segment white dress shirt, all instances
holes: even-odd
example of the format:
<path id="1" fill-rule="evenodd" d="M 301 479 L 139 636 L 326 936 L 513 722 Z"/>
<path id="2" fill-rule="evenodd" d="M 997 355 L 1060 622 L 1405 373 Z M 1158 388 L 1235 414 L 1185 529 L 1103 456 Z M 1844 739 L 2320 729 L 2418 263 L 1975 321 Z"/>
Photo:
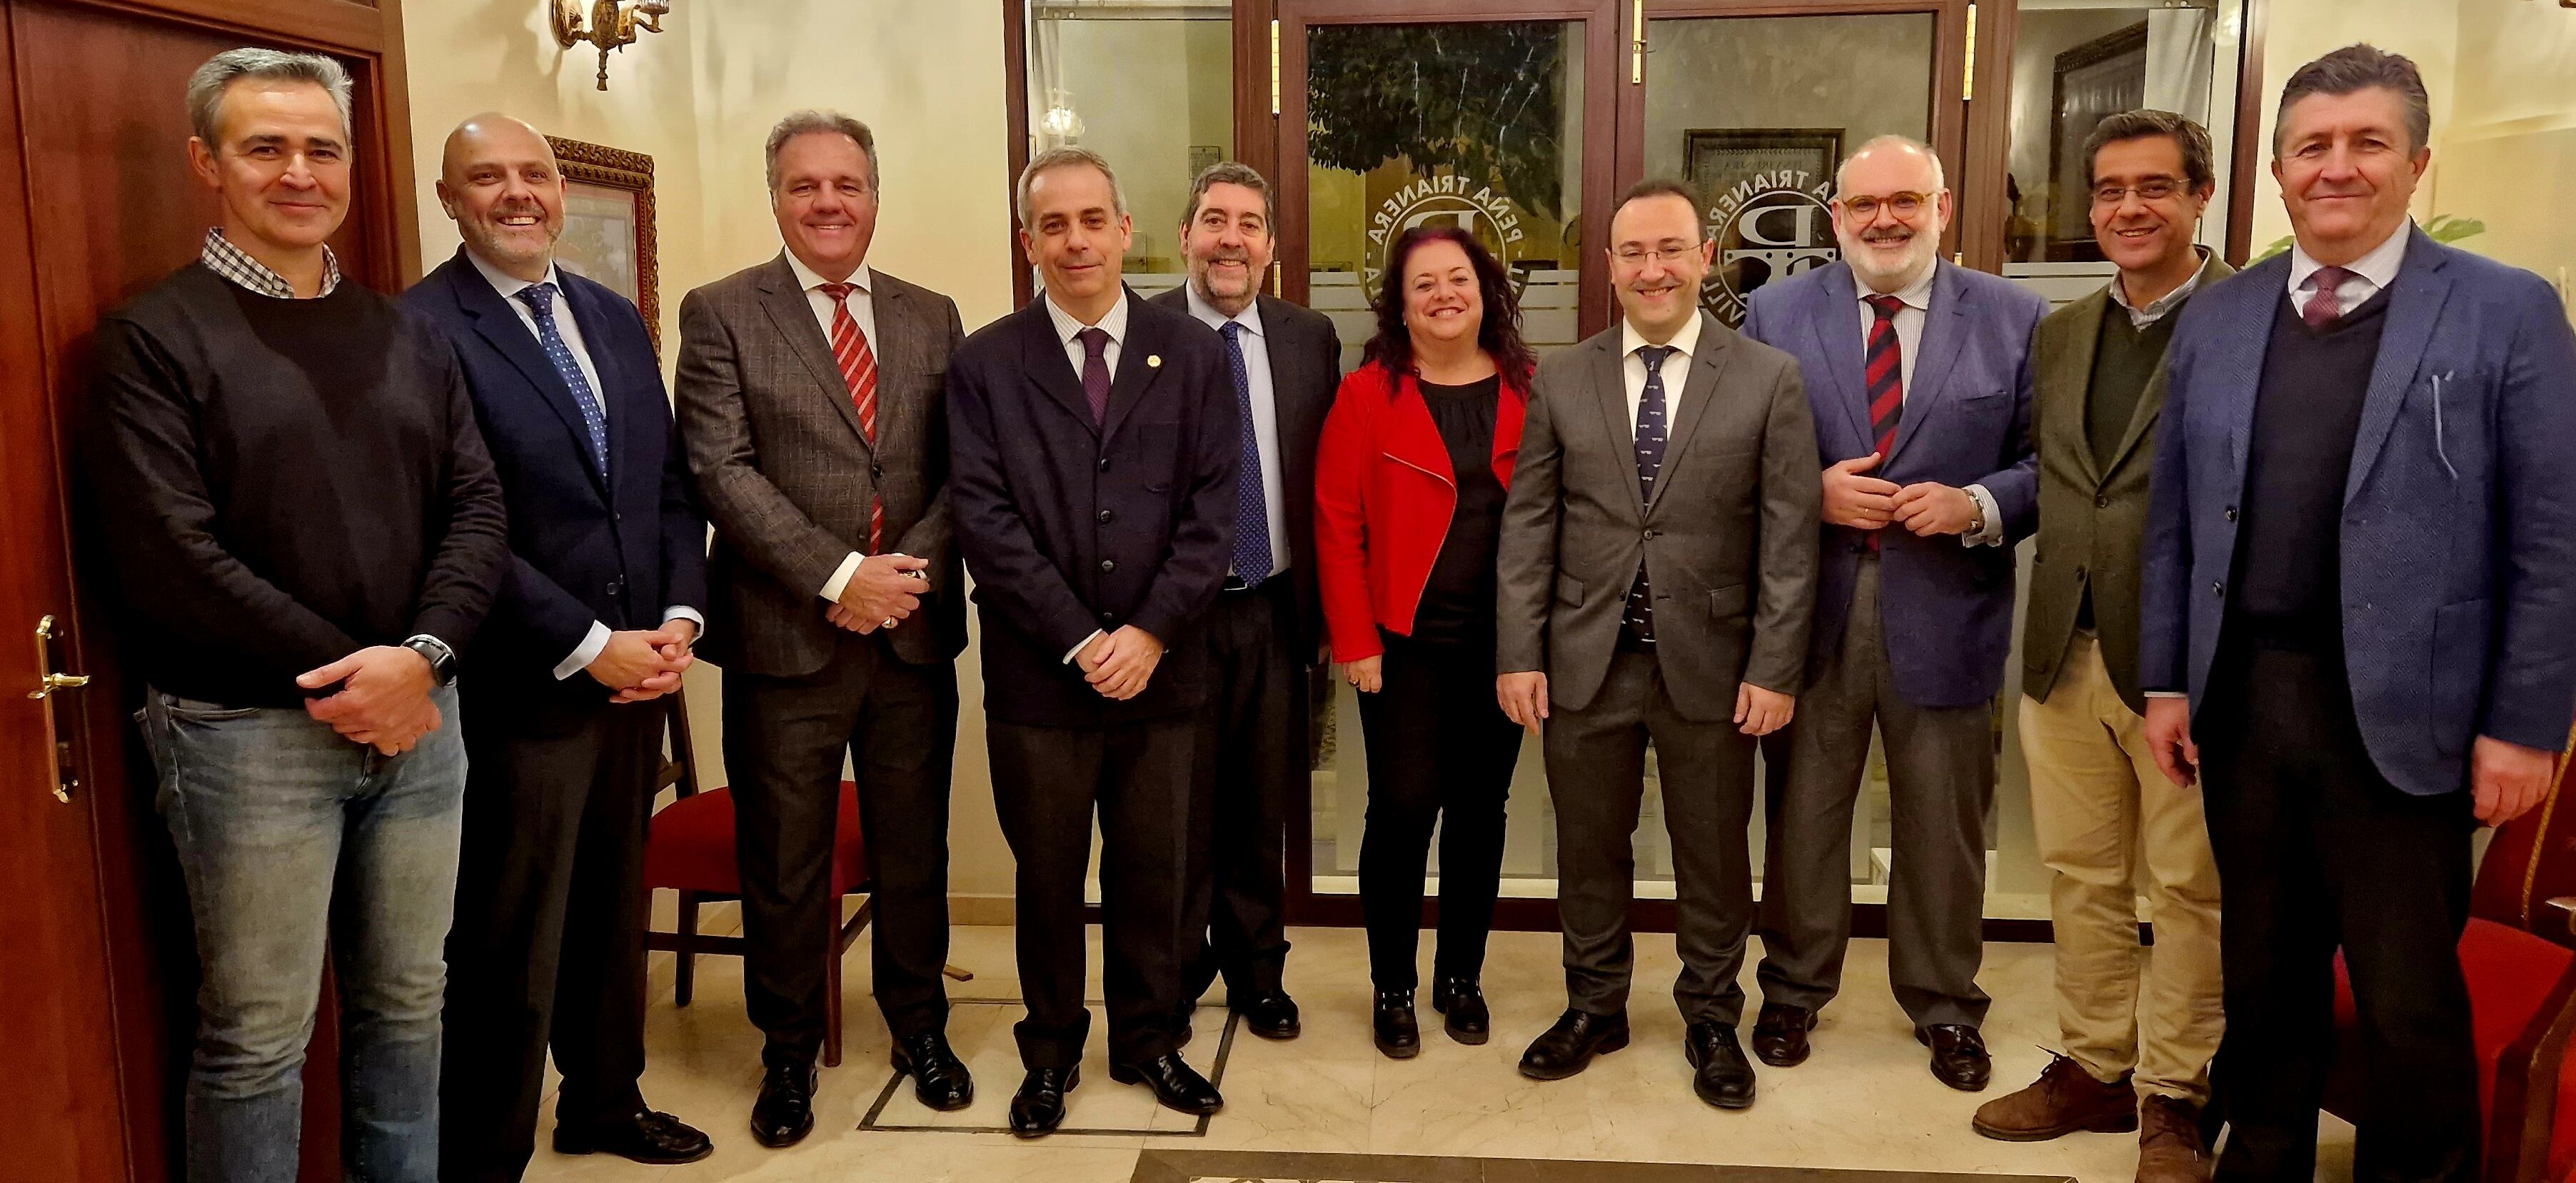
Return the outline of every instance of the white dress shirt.
<path id="1" fill-rule="evenodd" d="M 1284 488 L 1279 447 L 1275 388 L 1257 299 L 1230 319 L 1201 298 L 1193 284 L 1183 283 L 1190 314 L 1222 334 L 1225 323 L 1242 324 L 1240 344 L 1245 359 L 1250 404 L 1273 564 L 1272 575 L 1288 570 L 1290 553 L 1284 511 Z"/>
<path id="2" fill-rule="evenodd" d="M 2115 276 L 2108 286 L 2109 298 L 2127 313 L 2134 329 L 2142 331 L 2154 325 L 2172 312 L 2193 294 L 2206 271 L 2209 252 L 2204 248 L 2196 248 L 2195 253 L 2200 262 L 2189 278 L 2172 291 L 2141 308 L 2131 302 L 2120 277 Z"/>
<path id="3" fill-rule="evenodd" d="M 557 294 L 552 317 L 558 332 L 589 385 L 604 422 L 609 414 L 609 402 L 577 322 L 563 298 L 563 281 L 551 261 L 541 282 L 553 284 Z M 512 308 L 533 339 L 543 340 L 532 308 L 516 296 L 534 284 L 502 272 L 469 250 L 465 252 L 468 261 L 502 297 L 503 303 Z M 605 623 L 595 620 L 580 644 L 551 670 L 557 680 L 565 680 L 585 670 L 605 650 L 613 633 Z M 705 624 L 702 614 L 681 604 L 666 606 L 662 620 L 688 619 L 703 633 Z"/>
<path id="4" fill-rule="evenodd" d="M 1892 319 L 1900 350 L 1900 397 L 1909 404 L 1914 389 L 1914 374 L 1925 322 L 1939 270 L 1937 259 L 1921 276 L 1892 294 L 1902 303 Z M 1999 546 L 2004 540 L 2004 530 L 1997 504 L 1983 484 L 1972 484 L 1964 490 L 1977 505 L 1984 528 L 1960 535 L 1965 546 Z M 1869 299 L 1878 294 L 1864 285 L 1859 285 L 1857 305 L 1864 348 L 1879 315 Z M 1903 529 L 1891 522 L 1886 529 Z"/>
<path id="5" fill-rule="evenodd" d="M 1129 318 L 1128 297 L 1123 284 L 1115 302 L 1096 324 L 1087 326 L 1065 311 L 1048 295 L 1042 294 L 1041 300 L 1067 353 L 1068 360 L 1078 379 L 1087 361 L 1087 349 L 1078 337 L 1085 328 L 1096 327 L 1108 334 L 1108 341 L 1103 351 L 1104 364 L 1114 379 Z M 1105 633 L 1097 628 L 1065 653 L 1062 662 L 1071 665 L 1077 656 Z"/>
<path id="6" fill-rule="evenodd" d="M 1666 345 L 1676 351 L 1663 357 L 1660 369 L 1666 400 L 1665 412 L 1667 425 L 1678 421 L 1681 397 L 1692 359 L 1692 354 L 1702 330 L 1701 314 L 1695 307 L 1689 318 Z M 1647 377 L 1645 362 L 1639 351 L 1650 344 L 1623 315 L 1621 322 L 1622 375 L 1628 409 L 1627 425 L 1633 442 Z"/>
<path id="7" fill-rule="evenodd" d="M 2410 218 L 2398 227 L 2385 241 L 2346 267 L 2348 273 L 2336 293 L 2341 314 L 2347 315 L 2393 283 L 2401 268 L 2412 237 L 2414 224 Z M 2294 242 L 2291 251 L 2288 291 L 2296 304 L 2302 307 L 2313 290 L 2316 274 L 2325 267 Z"/>

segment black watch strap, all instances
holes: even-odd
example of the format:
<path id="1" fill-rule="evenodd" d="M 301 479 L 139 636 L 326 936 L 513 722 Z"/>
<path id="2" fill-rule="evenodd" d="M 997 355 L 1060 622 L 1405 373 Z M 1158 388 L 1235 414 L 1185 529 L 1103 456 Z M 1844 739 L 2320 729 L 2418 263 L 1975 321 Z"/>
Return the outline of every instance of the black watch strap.
<path id="1" fill-rule="evenodd" d="M 419 634 L 404 640 L 403 645 L 423 656 L 430 664 L 436 686 L 444 687 L 452 683 L 456 675 L 456 658 L 453 650 L 437 637 L 427 634 Z"/>

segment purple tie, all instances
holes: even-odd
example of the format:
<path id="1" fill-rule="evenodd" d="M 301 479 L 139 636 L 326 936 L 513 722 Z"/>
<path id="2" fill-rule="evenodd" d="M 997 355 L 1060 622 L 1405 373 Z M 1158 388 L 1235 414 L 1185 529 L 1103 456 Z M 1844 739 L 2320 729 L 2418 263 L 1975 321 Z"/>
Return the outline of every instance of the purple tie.
<path id="1" fill-rule="evenodd" d="M 2352 273 L 2343 267 L 2322 267 L 2312 278 L 2312 293 L 2302 309 L 2302 320 L 2313 329 L 2326 329 L 2342 317 L 2343 311 L 2338 290 Z"/>
<path id="2" fill-rule="evenodd" d="M 1084 345 L 1085 357 L 1082 372 L 1083 388 L 1096 425 L 1104 422 L 1111 385 L 1111 374 L 1105 359 L 1105 350 L 1110 341 L 1110 335 L 1098 327 L 1088 327 L 1079 331 L 1076 336 Z"/>

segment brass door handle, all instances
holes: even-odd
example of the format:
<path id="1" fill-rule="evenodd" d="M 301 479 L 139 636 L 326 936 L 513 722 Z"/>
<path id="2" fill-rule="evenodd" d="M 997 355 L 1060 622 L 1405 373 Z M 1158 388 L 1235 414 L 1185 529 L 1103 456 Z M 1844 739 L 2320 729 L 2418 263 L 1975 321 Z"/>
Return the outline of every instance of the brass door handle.
<path id="1" fill-rule="evenodd" d="M 39 690 L 31 691 L 28 697 L 37 700 L 47 699 L 54 691 L 84 688 L 90 683 L 90 677 L 47 672 L 42 678 Z"/>
<path id="2" fill-rule="evenodd" d="M 39 658 L 39 668 L 42 672 L 38 689 L 30 692 L 28 698 L 36 700 L 46 700 L 56 691 L 84 688 L 90 681 L 89 676 L 58 673 L 51 670 L 55 617 L 49 614 L 41 618 L 35 629 Z"/>

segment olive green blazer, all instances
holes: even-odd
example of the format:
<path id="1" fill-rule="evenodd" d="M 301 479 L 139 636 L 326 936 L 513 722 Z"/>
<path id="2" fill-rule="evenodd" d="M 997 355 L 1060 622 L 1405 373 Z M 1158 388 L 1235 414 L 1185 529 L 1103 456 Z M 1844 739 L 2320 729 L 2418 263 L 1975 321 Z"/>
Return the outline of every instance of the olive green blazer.
<path id="1" fill-rule="evenodd" d="M 2023 641 L 2023 690 L 2045 703 L 2069 651 L 2084 590 L 2091 587 L 2102 658 L 2119 693 L 2132 710 L 2144 713 L 2144 698 L 2138 681 L 2140 553 L 2148 507 L 2155 429 L 2167 389 L 2164 363 L 2159 361 L 2117 451 L 2105 465 L 2097 461 L 2087 435 L 2085 410 L 2105 311 L 2112 301 L 2107 287 L 2054 312 L 2039 324 L 2034 345 L 2033 434 L 2038 452 L 2039 521 Z M 2203 268 L 2194 297 L 2234 271 L 2214 254 Z"/>

